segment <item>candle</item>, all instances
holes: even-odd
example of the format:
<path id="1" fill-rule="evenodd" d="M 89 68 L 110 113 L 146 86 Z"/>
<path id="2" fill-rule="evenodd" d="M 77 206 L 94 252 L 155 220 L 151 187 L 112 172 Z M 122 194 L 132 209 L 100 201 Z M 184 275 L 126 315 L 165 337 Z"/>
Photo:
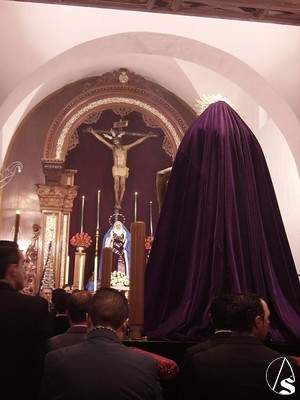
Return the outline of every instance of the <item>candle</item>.
<path id="1" fill-rule="evenodd" d="M 14 228 L 14 236 L 13 241 L 16 242 L 17 242 L 18 238 L 19 229 L 20 219 L 20 212 L 18 209 L 16 212 Z"/>
<path id="2" fill-rule="evenodd" d="M 131 244 L 130 267 L 130 293 L 129 316 L 131 330 L 130 333 L 131 339 L 140 339 L 142 334 L 142 329 L 144 321 L 144 289 L 145 261 L 145 223 L 141 221 L 131 223 Z"/>
<path id="3" fill-rule="evenodd" d="M 98 261 L 98 256 L 95 256 L 94 263 L 94 292 L 96 292 L 97 288 L 97 277 Z"/>
<path id="4" fill-rule="evenodd" d="M 100 190 L 98 190 L 97 195 L 97 228 L 99 228 L 100 223 L 99 218 L 100 220 L 100 193 L 101 195 Z"/>
<path id="5" fill-rule="evenodd" d="M 153 229 L 152 214 L 152 201 L 150 201 L 150 235 L 152 238 L 153 234 Z"/>
<path id="6" fill-rule="evenodd" d="M 83 280 L 83 272 L 84 260 L 84 256 L 82 255 L 80 255 L 80 260 L 79 277 L 79 290 L 82 290 Z"/>
<path id="7" fill-rule="evenodd" d="M 69 284 L 69 256 L 67 256 L 66 262 L 65 277 L 65 284 Z"/>
<path id="8" fill-rule="evenodd" d="M 138 221 L 137 220 L 137 194 L 139 193 L 135 192 L 134 197 L 134 222 Z"/>
<path id="9" fill-rule="evenodd" d="M 101 287 L 110 287 L 111 278 L 112 264 L 112 248 L 110 247 L 104 247 L 102 250 L 102 262 L 101 281 Z"/>
<path id="10" fill-rule="evenodd" d="M 82 196 L 82 200 L 81 215 L 81 232 L 83 232 L 83 222 L 84 212 L 84 208 L 85 196 Z"/>

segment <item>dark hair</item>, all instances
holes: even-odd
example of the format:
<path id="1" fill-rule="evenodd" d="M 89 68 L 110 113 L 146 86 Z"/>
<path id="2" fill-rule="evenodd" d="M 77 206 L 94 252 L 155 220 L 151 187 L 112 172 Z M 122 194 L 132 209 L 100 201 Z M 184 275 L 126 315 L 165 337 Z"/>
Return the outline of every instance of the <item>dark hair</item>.
<path id="1" fill-rule="evenodd" d="M 91 293 L 83 290 L 79 290 L 74 293 L 72 293 L 69 297 L 67 301 L 67 310 L 69 313 L 72 322 L 78 323 L 85 322 L 86 318 L 86 314 L 88 313 L 89 309 L 89 304 L 92 296 Z"/>
<path id="2" fill-rule="evenodd" d="M 57 289 L 53 289 L 52 292 L 52 301 L 54 305 L 56 300 L 56 299 L 59 294 L 63 293 L 67 293 L 64 289 L 60 288 L 55 288 Z"/>
<path id="3" fill-rule="evenodd" d="M 52 294 L 52 301 L 54 305 L 55 309 L 58 313 L 65 313 L 67 308 L 67 301 L 70 295 L 70 293 L 68 293 L 62 289 L 59 288 L 54 290 L 53 293 L 55 292 L 55 293 L 54 297 Z"/>
<path id="4" fill-rule="evenodd" d="M 72 286 L 72 284 L 69 284 L 67 283 L 63 285 L 62 288 L 63 289 L 67 288 L 68 286 L 71 290 Z"/>
<path id="5" fill-rule="evenodd" d="M 222 294 L 212 300 L 211 309 L 211 318 L 215 328 L 218 329 L 231 329 L 230 327 L 229 314 L 231 305 L 233 301 L 234 295 L 232 294 Z"/>
<path id="6" fill-rule="evenodd" d="M 122 323 L 124 323 L 128 317 L 128 302 L 124 294 L 115 289 L 103 287 L 97 290 L 90 302 L 89 309 L 89 314 L 92 322 L 94 326 L 101 326 L 110 327 L 114 329 L 117 329 L 121 327 Z"/>
<path id="7" fill-rule="evenodd" d="M 17 243 L 13 241 L 4 240 L 0 240 L 0 279 L 6 278 L 5 277 L 7 271 L 7 267 L 11 264 L 18 264 L 20 259 L 19 248 Z"/>
<path id="8" fill-rule="evenodd" d="M 230 317 L 229 315 L 231 329 L 235 331 L 242 332 L 251 332 L 254 325 L 255 317 L 260 316 L 264 320 L 264 311 L 263 306 L 261 301 L 262 299 L 258 294 L 250 293 L 241 293 L 235 295 L 233 299 L 232 304 L 230 308 Z"/>

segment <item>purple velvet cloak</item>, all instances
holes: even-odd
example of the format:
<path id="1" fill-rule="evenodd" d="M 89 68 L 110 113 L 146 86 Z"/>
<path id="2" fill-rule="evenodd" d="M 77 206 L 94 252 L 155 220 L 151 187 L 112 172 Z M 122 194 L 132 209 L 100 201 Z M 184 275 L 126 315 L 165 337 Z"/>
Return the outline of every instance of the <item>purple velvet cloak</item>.
<path id="1" fill-rule="evenodd" d="M 179 147 L 174 163 L 146 270 L 145 281 L 145 315 L 144 332 L 150 339 L 169 340 L 203 340 L 211 334 L 213 329 L 209 319 L 211 300 L 222 292 L 256 292 L 266 300 L 271 311 L 271 334 L 274 342 L 293 341 L 300 338 L 300 285 L 267 165 L 259 143 L 249 128 L 232 108 L 224 102 L 218 102 L 208 107 L 187 131 Z"/>

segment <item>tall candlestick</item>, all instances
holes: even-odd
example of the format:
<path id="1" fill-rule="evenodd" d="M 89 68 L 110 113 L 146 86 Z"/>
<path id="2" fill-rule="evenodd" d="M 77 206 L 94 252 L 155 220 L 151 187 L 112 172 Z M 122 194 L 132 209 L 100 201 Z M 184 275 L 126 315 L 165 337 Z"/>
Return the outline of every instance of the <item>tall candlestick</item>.
<path id="1" fill-rule="evenodd" d="M 134 222 L 138 221 L 137 220 L 137 194 L 139 193 L 135 192 L 134 197 Z"/>
<path id="2" fill-rule="evenodd" d="M 140 339 L 141 337 L 144 320 L 144 286 L 145 264 L 145 224 L 141 221 L 131 223 L 131 243 L 130 266 L 130 293 L 129 316 L 131 330 L 130 331 L 131 339 Z"/>
<path id="3" fill-rule="evenodd" d="M 84 258 L 82 255 L 80 258 L 79 278 L 79 283 L 78 287 L 80 291 L 81 290 L 83 289 L 82 285 L 83 287 L 83 274 L 84 270 L 83 272 L 84 262 Z"/>
<path id="4" fill-rule="evenodd" d="M 20 219 L 20 212 L 18 209 L 16 212 L 14 228 L 14 236 L 13 241 L 16 242 L 17 242 L 18 238 L 19 229 Z"/>
<path id="5" fill-rule="evenodd" d="M 100 190 L 98 190 L 97 195 L 97 228 L 99 228 L 100 224 L 100 197 L 101 193 Z"/>
<path id="6" fill-rule="evenodd" d="M 152 213 L 152 201 L 150 201 L 150 235 L 152 238 L 153 234 L 153 228 Z"/>
<path id="7" fill-rule="evenodd" d="M 98 262 L 98 256 L 95 256 L 94 263 L 94 292 L 96 292 L 97 288 L 97 278 Z"/>
<path id="8" fill-rule="evenodd" d="M 103 247 L 102 252 L 102 262 L 101 281 L 101 287 L 110 287 L 111 278 L 112 264 L 112 248 L 110 247 Z"/>
<path id="9" fill-rule="evenodd" d="M 69 256 L 67 256 L 66 262 L 65 277 L 65 284 L 69 284 Z"/>
<path id="10" fill-rule="evenodd" d="M 82 196 L 82 200 L 81 215 L 81 232 L 83 232 L 83 224 L 84 210 L 85 196 Z"/>

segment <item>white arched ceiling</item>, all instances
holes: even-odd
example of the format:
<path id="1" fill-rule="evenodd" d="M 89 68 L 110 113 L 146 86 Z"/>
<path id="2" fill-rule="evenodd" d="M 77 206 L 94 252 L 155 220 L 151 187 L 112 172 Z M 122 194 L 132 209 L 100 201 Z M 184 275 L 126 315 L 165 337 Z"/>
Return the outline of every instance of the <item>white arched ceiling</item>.
<path id="1" fill-rule="evenodd" d="M 300 138 L 297 133 L 300 129 L 300 125 L 294 113 L 284 99 L 255 71 L 239 59 L 219 49 L 198 41 L 179 36 L 155 33 L 135 32 L 130 32 L 99 38 L 76 46 L 54 58 L 42 66 L 21 83 L 13 92 L 2 107 L 0 115 L 0 122 L 3 127 L 3 146 L 2 153 L 4 155 L 11 136 L 21 118 L 36 104 L 50 93 L 71 82 L 90 76 L 99 75 L 110 70 L 121 67 L 126 67 L 167 88 L 187 102 L 190 106 L 194 106 L 194 101 L 201 91 L 201 81 L 206 78 L 202 76 L 190 79 L 188 65 L 179 64 L 181 60 L 186 61 L 193 65 L 204 67 L 219 74 L 239 87 L 261 107 L 263 108 L 284 136 L 289 146 L 299 170 L 300 166 L 299 148 Z"/>
<path id="2" fill-rule="evenodd" d="M 19 84 L 7 99 L 0 111 L 0 123 L 2 127 L 3 147 L 2 152 L 4 156 L 12 135 L 20 121 L 39 101 L 63 86 L 78 80 L 123 67 L 127 68 L 168 89 L 184 100 L 192 107 L 197 97 L 214 86 L 213 82 L 218 82 L 221 94 L 224 88 L 236 98 L 244 98 L 242 113 L 264 114 L 264 122 L 258 121 L 258 125 L 268 126 L 275 125 L 276 135 L 283 137 L 287 145 L 284 150 L 286 167 L 282 171 L 283 177 L 276 178 L 279 182 L 274 181 L 285 223 L 289 220 L 287 231 L 296 262 L 300 266 L 300 253 L 297 247 L 300 224 L 294 221 L 300 221 L 299 208 L 300 191 L 296 165 L 300 166 L 299 142 L 299 121 L 283 97 L 276 92 L 272 86 L 248 65 L 232 55 L 217 48 L 195 40 L 174 35 L 142 32 L 127 32 L 129 33 L 116 34 L 85 42 L 65 51 L 42 65 Z M 265 145 L 267 160 L 272 156 L 274 149 L 268 146 L 267 129 L 262 130 L 259 139 Z M 283 186 L 289 186 L 293 192 L 293 197 L 285 198 Z M 293 222 L 289 221 L 291 212 L 293 212 Z M 285 185 L 281 184 L 285 178 Z M 270 171 L 272 176 L 272 165 Z"/>

